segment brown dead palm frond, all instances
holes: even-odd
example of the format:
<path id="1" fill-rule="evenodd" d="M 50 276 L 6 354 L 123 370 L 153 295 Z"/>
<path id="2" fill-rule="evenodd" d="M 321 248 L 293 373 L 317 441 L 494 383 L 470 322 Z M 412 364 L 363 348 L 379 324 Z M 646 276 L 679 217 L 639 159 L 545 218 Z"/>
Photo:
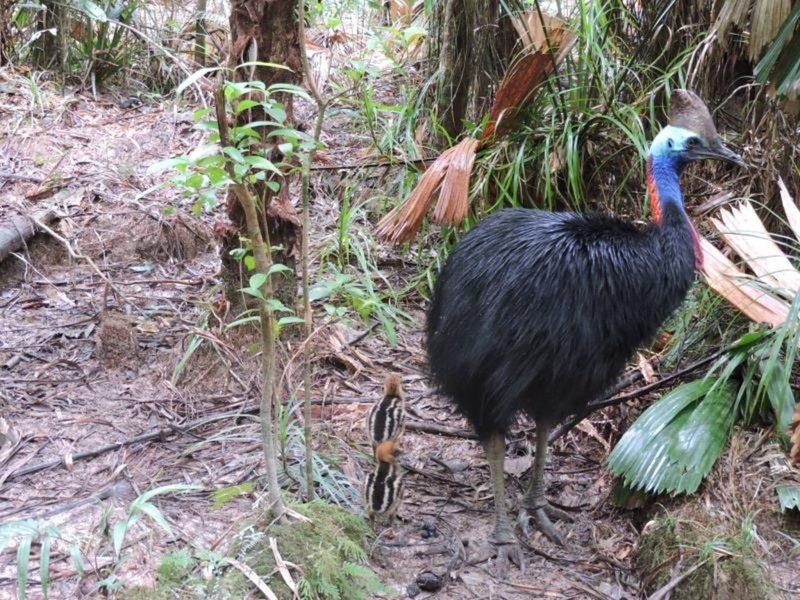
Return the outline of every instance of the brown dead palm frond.
<path id="1" fill-rule="evenodd" d="M 739 268 L 721 252 L 706 240 L 701 240 L 704 261 L 703 274 L 709 286 L 740 310 L 754 322 L 778 326 L 784 323 L 790 312 L 790 305 L 800 288 L 800 275 L 766 229 L 749 201 L 745 199 L 736 206 L 719 210 L 718 217 L 710 220 L 727 246 L 742 258 L 749 274 Z M 784 208 L 790 225 L 800 241 L 800 212 L 780 179 L 779 181 Z"/>
<path id="2" fill-rule="evenodd" d="M 489 121 L 480 140 L 469 137 L 462 139 L 458 144 L 443 152 L 428 169 L 409 196 L 378 223 L 376 234 L 379 239 L 395 243 L 403 243 L 413 239 L 437 194 L 439 198 L 433 217 L 434 221 L 441 224 L 454 225 L 463 221 L 469 213 L 469 187 L 472 170 L 478 150 L 495 138 L 507 132 L 515 122 L 518 112 L 531 100 L 543 81 L 551 74 L 556 66 L 573 46 L 575 39 L 574 33 L 565 29 L 562 22 L 558 20 L 558 26 L 544 36 L 554 46 L 560 49 L 557 56 L 552 55 L 547 47 L 524 54 L 509 67 L 501 82 L 490 113 Z"/>
<path id="3" fill-rule="evenodd" d="M 521 41 L 526 52 L 547 51 L 552 47 L 556 53 L 561 46 L 569 32 L 566 21 L 558 17 L 545 14 L 538 11 L 529 11 L 511 17 L 511 21 Z"/>
<path id="4" fill-rule="evenodd" d="M 800 465 L 800 402 L 797 405 L 789 427 L 790 445 L 790 451 L 789 455 L 791 463 Z"/>
<path id="5" fill-rule="evenodd" d="M 516 122 L 516 117 L 521 109 L 530 102 L 540 86 L 571 50 L 577 38 L 572 31 L 561 29 L 557 37 L 560 44 L 558 54 L 553 54 L 545 48 L 524 54 L 509 67 L 500 84 L 490 114 L 490 118 L 481 137 L 481 143 L 485 144 L 494 138 L 504 135 Z"/>
<path id="6" fill-rule="evenodd" d="M 403 203 L 388 213 L 377 225 L 376 234 L 379 239 L 398 244 L 412 240 L 416 234 L 446 174 L 454 147 L 441 154 L 421 177 L 417 185 Z"/>
<path id="7" fill-rule="evenodd" d="M 791 421 L 789 429 L 790 439 L 790 460 L 792 463 L 800 465 L 800 403 L 798 403 Z"/>
<path id="8" fill-rule="evenodd" d="M 701 238 L 701 246 L 703 253 L 703 274 L 707 284 L 715 291 L 754 322 L 759 323 L 766 323 L 772 326 L 777 326 L 784 322 L 788 314 L 788 306 L 771 296 L 765 291 L 757 287 L 752 276 L 747 275 L 707 240 Z"/>
<path id="9" fill-rule="evenodd" d="M 450 161 L 441 188 L 437 205 L 433 217 L 434 221 L 441 224 L 452 225 L 462 222 L 466 218 L 469 208 L 469 185 L 479 143 L 476 139 L 467 137 L 451 149 Z"/>
<path id="10" fill-rule="evenodd" d="M 757 278 L 771 288 L 785 292 L 787 296 L 792 297 L 800 290 L 800 274 L 794 268 L 788 259 L 771 237 L 750 203 L 745 200 L 736 206 L 720 210 L 717 218 L 711 218 L 711 222 L 727 245 L 745 260 Z"/>

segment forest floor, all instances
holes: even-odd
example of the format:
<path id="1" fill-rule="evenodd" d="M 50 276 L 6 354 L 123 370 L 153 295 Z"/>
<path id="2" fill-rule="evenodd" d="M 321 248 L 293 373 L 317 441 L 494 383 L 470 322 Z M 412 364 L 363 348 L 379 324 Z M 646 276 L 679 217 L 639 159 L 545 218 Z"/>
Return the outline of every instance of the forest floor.
<path id="1" fill-rule="evenodd" d="M 36 101 L 13 71 L 0 73 L 0 128 L 7 133 L 0 147 L 0 221 L 50 208 L 58 214 L 50 235 L 42 234 L 0 264 L 0 421 L 6 428 L 0 451 L 0 523 L 39 519 L 58 528 L 61 538 L 79 541 L 86 574 L 79 578 L 66 546 L 56 544 L 50 567 L 50 598 L 92 597 L 114 561 L 110 535 L 111 524 L 127 520 L 132 502 L 144 492 L 169 484 L 194 484 L 197 490 L 152 498 L 173 531 L 173 538 L 148 519 L 129 529 L 114 575 L 126 585 L 154 586 L 163 553 L 183 547 L 223 551 L 252 515 L 258 491 L 243 493 L 218 506 L 210 493 L 255 479 L 264 471 L 258 424 L 253 411 L 258 399 L 258 362 L 251 332 L 223 328 L 233 318 L 223 314 L 214 226 L 225 218 L 222 206 L 195 219 L 190 202 L 171 188 L 153 189 L 163 175 L 147 175 L 148 165 L 192 150 L 203 138 L 192 126 L 190 106 L 179 110 L 149 102 L 123 109 L 122 96 L 108 92 L 97 97 L 42 82 Z M 695 498 L 667 499 L 625 512 L 610 501 L 614 481 L 602 463 L 625 426 L 653 394 L 597 414 L 554 444 L 548 470 L 548 495 L 574 511 L 575 522 L 559 524 L 568 544 L 560 549 L 536 532 L 525 547 L 526 573 L 512 570 L 507 581 L 496 581 L 486 543 L 492 533 L 493 503 L 484 453 L 448 401 L 430 390 L 423 349 L 424 301 L 412 296 L 402 308 L 413 318 L 398 327 L 394 346 L 374 327 L 355 319 L 329 319 L 318 305 L 311 357 L 316 421 L 315 443 L 348 479 L 356 495 L 371 464 L 363 421 L 370 404 L 381 396 L 382 379 L 389 370 L 402 374 L 411 418 L 443 430 L 438 435 L 410 426 L 404 439 L 402 461 L 409 471 L 401 519 L 373 544 L 369 564 L 402 596 L 419 573 L 428 570 L 445 577 L 445 587 L 436 594 L 421 592 L 418 598 L 639 598 L 648 574 L 637 571 L 635 559 L 643 526 L 662 510 L 703 527 L 710 537 L 741 528 L 746 517 L 755 525 L 758 556 L 784 598 L 800 597 L 796 552 L 781 530 L 790 531 L 776 508 L 762 432 L 738 432 L 728 453 Z M 335 192 L 349 172 L 321 171 L 313 176 L 312 281 L 326 277 L 322 256 L 336 235 L 341 199 Z M 343 113 L 325 124 L 326 165 L 351 164 L 370 155 L 368 138 L 354 134 Z M 516 506 L 532 461 L 533 425 L 522 419 L 509 436 L 506 466 L 509 495 Z M 281 346 L 281 390 L 290 394 L 302 387 L 301 344 L 290 337 Z M 385 279 L 400 288 L 415 270 L 393 249 L 381 249 L 376 285 Z M 16 551 L 0 554 L 0 598 L 16 598 Z M 38 597 L 40 576 L 34 568 L 29 578 L 29 597 Z M 182 368 L 193 338 L 204 341 Z M 671 574 L 680 575 L 680 559 L 674 557 Z"/>

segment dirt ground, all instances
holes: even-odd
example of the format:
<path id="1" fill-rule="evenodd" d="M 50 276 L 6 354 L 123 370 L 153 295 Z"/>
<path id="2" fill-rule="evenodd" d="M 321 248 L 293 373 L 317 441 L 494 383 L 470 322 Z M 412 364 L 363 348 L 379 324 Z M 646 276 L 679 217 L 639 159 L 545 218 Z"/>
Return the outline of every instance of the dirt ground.
<path id="1" fill-rule="evenodd" d="M 113 92 L 97 97 L 73 91 L 62 93 L 45 82 L 38 105 L 24 88 L 0 92 L 0 126 L 6 134 L 0 146 L 0 221 L 50 208 L 58 214 L 50 235 L 41 235 L 0 265 L 0 416 L 7 423 L 6 443 L 0 447 L 0 523 L 37 518 L 56 526 L 63 538 L 80 540 L 87 574 L 78 578 L 66 548 L 56 544 L 51 566 L 51 598 L 91 597 L 112 559 L 107 525 L 125 519 L 131 503 L 145 491 L 167 484 L 195 484 L 196 491 L 153 499 L 175 532 L 172 539 L 150 521 L 141 521 L 124 540 L 125 561 L 116 574 L 128 585 L 154 585 L 159 558 L 167 551 L 189 545 L 222 550 L 251 514 L 259 493 L 241 495 L 219 508 L 212 506 L 211 491 L 252 480 L 263 472 L 258 426 L 251 412 L 259 396 L 252 334 L 224 331 L 214 225 L 224 217 L 220 209 L 192 219 L 190 201 L 145 172 L 156 161 L 190 151 L 202 139 L 191 125 L 191 107 L 180 110 L 150 102 L 124 109 Z M 525 550 L 527 572 L 512 571 L 507 582 L 495 581 L 486 543 L 493 523 L 491 488 L 482 450 L 447 401 L 429 390 L 422 346 L 423 302 L 413 300 L 406 308 L 415 322 L 399 329 L 395 346 L 363 323 L 327 321 L 319 306 L 313 354 L 313 398 L 328 405 L 315 408 L 318 430 L 315 444 L 331 454 L 358 491 L 369 464 L 363 417 L 389 369 L 402 373 L 412 419 L 455 432 L 435 434 L 409 426 L 401 462 L 410 470 L 400 524 L 381 533 L 371 552 L 371 566 L 402 595 L 418 574 L 428 569 L 448 580 L 439 593 L 420 592 L 417 598 L 639 598 L 641 581 L 633 562 L 641 530 L 657 508 L 622 511 L 608 499 L 614 482 L 602 463 L 630 411 L 613 407 L 555 443 L 548 472 L 548 494 L 575 513 L 575 522 L 560 524 L 568 545 L 560 549 L 536 533 Z M 767 463 L 727 456 L 698 497 L 662 501 L 670 508 L 691 504 L 696 515 L 715 520 L 719 506 L 731 507 L 732 520 L 754 511 L 770 572 L 786 598 L 800 597 L 797 556 L 782 534 Z M 319 254 L 335 233 L 340 200 L 325 179 L 348 177 L 347 172 L 315 174 L 312 239 L 314 276 L 320 276 Z M 532 462 L 532 425 L 521 421 L 509 437 L 506 467 L 511 498 L 516 502 Z M 347 133 L 346 122 L 333 120 L 325 129 L 327 164 L 349 164 L 366 153 L 366 141 Z M 291 340 L 282 345 L 282 390 L 294 393 L 302 382 L 299 343 Z M 0 598 L 16 597 L 16 551 L 0 554 Z M 398 285 L 409 275 L 396 254 L 387 250 L 382 274 Z M 194 334 L 204 342 L 177 374 Z M 39 574 L 32 570 L 29 597 L 37 597 Z M 742 437 L 758 455 L 757 433 Z M 8 84 L 19 81 L 11 71 L 0 74 Z M 166 206 L 176 207 L 175 216 L 163 217 Z"/>

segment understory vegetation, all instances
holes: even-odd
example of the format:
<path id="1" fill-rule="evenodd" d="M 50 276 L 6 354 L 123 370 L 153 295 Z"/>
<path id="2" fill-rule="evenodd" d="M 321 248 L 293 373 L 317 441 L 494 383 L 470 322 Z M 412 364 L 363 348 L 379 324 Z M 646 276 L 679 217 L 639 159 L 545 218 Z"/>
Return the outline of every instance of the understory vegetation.
<path id="1" fill-rule="evenodd" d="M 307 2 L 298 13 L 305 38 L 302 72 L 251 57 L 246 46 L 229 61 L 230 25 L 220 2 L 12 1 L 0 5 L 0 94 L 9 80 L 21 84 L 29 122 L 46 115 L 44 94 L 110 98 L 125 111 L 149 102 L 186 115 L 184 127 L 200 140 L 191 151 L 150 160 L 133 202 L 150 211 L 151 197 L 167 198 L 154 218 L 168 220 L 179 214 L 218 241 L 231 229 L 225 212 L 231 204 L 245 205 L 246 227 L 233 233 L 236 298 L 225 297 L 220 281 L 204 298 L 191 297 L 193 321 L 165 378 L 179 392 L 197 365 L 224 364 L 226 376 L 246 378 L 246 401 L 213 423 L 221 427 L 183 452 L 183 460 L 218 444 L 259 443 L 267 468 L 235 481 L 163 484 L 158 473 L 119 516 L 108 507 L 101 521 L 80 532 L 47 516 L 0 523 L 0 553 L 13 570 L 18 598 L 53 595 L 54 562 L 78 579 L 91 579 L 92 592 L 123 598 L 313 598 L 354 600 L 397 595 L 404 585 L 384 582 L 371 558 L 377 539 L 364 514 L 361 470 L 374 467 L 369 448 L 330 427 L 320 409 L 330 390 L 310 372 L 342 367 L 353 380 L 371 369 L 389 371 L 397 354 L 423 354 L 407 339 L 417 340 L 436 276 L 452 245 L 481 218 L 504 207 L 613 212 L 643 222 L 650 216 L 643 170 L 649 142 L 664 124 L 671 90 L 688 87 L 707 99 L 724 138 L 750 163 L 744 174 L 713 165 L 691 168 L 684 179 L 687 210 L 705 238 L 739 269 L 724 294 L 701 274 L 683 306 L 632 368 L 634 389 L 630 410 L 607 398 L 602 422 L 569 435 L 602 438 L 616 506 L 634 512 L 641 538 L 630 559 L 637 574 L 636 592 L 660 598 L 781 598 L 769 571 L 769 547 L 755 521 L 763 510 L 775 517 L 787 561 L 800 558 L 800 471 L 800 410 L 797 403 L 800 333 L 800 226 L 786 206 L 799 196 L 800 3 L 597 0 L 493 2 L 498 38 L 511 39 L 506 53 L 493 46 L 503 79 L 492 82 L 493 104 L 473 97 L 455 136 L 442 109 L 449 2 Z M 760 463 L 770 476 L 754 493 L 761 505 L 730 508 L 723 519 L 695 507 L 715 496 L 734 441 L 750 434 L 772 450 Z M 211 514 L 241 500 L 253 509 L 209 544 L 181 536 L 158 502 L 201 494 Z M 789 269 L 789 280 L 774 276 L 762 254 L 731 243 L 730 235 L 754 236 L 753 229 L 722 227 L 721 210 L 748 204 Z M 154 546 L 148 527 L 170 540 L 159 546 L 155 579 L 141 585 L 130 576 L 135 536 Z M 767 297 L 782 319 L 760 321 L 730 298 L 745 288 Z M 369 334 L 377 336 L 388 354 L 371 360 L 345 352 Z M 255 68 L 292 71 L 300 83 L 255 81 Z M 452 207 L 441 191 L 448 167 L 454 174 Z M 317 199 L 333 198 L 337 213 L 328 219 Z M 459 162 L 441 156 L 466 140 Z M 196 415 L 186 421 L 168 432 L 193 431 Z M 121 296 L 101 275 L 105 298 Z M 295 227 L 281 240 L 272 224 Z M 326 343 L 334 350 L 311 357 L 314 347 Z M 433 477 L 453 483 L 456 471 Z M 542 59 L 520 65 L 524 54 Z M 0 468 L 14 455 L 0 453 Z"/>

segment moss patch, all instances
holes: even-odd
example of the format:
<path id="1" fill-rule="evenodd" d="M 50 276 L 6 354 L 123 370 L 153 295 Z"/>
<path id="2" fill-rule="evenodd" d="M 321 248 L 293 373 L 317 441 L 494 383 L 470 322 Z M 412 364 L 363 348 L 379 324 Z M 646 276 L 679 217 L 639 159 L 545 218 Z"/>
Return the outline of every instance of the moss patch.
<path id="1" fill-rule="evenodd" d="M 276 525 L 265 515 L 239 533 L 228 554 L 235 561 L 248 567 L 281 599 L 291 600 L 293 595 L 278 571 L 270 538 L 275 538 L 278 552 L 284 561 L 291 564 L 289 570 L 297 586 L 301 598 L 329 600 L 360 600 L 390 594 L 374 572 L 365 565 L 367 558 L 366 545 L 371 532 L 364 519 L 357 514 L 320 500 L 291 508 L 307 518 L 308 522 L 291 518 L 288 524 Z M 119 595 L 125 600 L 180 598 L 243 598 L 261 594 L 250 580 L 223 556 L 206 552 L 193 555 L 185 549 L 165 555 L 158 569 L 158 583 L 156 589 L 132 588 Z M 199 574 L 205 570 L 205 578 Z"/>
<path id="2" fill-rule="evenodd" d="M 693 569 L 692 573 L 680 581 L 671 592 L 671 600 L 695 600 L 699 598 L 725 600 L 749 600 L 756 598 L 767 600 L 777 597 L 777 591 L 768 576 L 764 565 L 754 552 L 745 533 L 741 531 L 731 535 L 713 531 L 697 522 L 677 520 L 665 512 L 652 520 L 643 530 L 635 560 L 635 564 L 647 593 L 651 594 L 672 580 Z"/>
<path id="3" fill-rule="evenodd" d="M 258 523 L 241 534 L 235 553 L 238 560 L 244 562 L 260 574 L 280 599 L 292 599 L 292 594 L 277 571 L 274 554 L 269 544 L 269 537 L 276 538 L 278 550 L 283 560 L 301 566 L 303 575 L 292 572 L 302 597 L 332 599 L 346 598 L 354 600 L 365 599 L 386 590 L 373 572 L 363 564 L 367 558 L 365 546 L 370 531 L 364 519 L 353 513 L 320 500 L 296 507 L 297 512 L 310 519 L 310 522 L 293 522 L 289 524 L 268 526 L 265 522 Z M 255 589 L 239 570 L 229 570 L 220 583 L 225 590 L 233 594 Z"/>

